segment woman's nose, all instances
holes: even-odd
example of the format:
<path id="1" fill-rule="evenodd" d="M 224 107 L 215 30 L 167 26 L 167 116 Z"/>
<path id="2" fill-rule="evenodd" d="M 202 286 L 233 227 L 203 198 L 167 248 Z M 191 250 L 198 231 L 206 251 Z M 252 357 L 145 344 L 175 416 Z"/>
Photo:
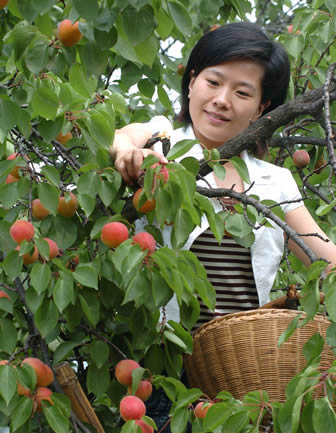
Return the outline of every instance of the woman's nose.
<path id="1" fill-rule="evenodd" d="M 218 91 L 214 99 L 214 101 L 217 106 L 221 108 L 225 108 L 227 109 L 231 107 L 231 92 L 228 90 L 230 89 L 222 88 L 220 89 L 218 89 Z"/>

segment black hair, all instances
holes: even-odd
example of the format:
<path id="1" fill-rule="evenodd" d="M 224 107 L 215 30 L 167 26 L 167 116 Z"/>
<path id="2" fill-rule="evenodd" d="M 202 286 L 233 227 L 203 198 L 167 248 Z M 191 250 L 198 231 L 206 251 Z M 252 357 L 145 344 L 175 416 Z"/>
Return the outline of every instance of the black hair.
<path id="1" fill-rule="evenodd" d="M 262 81 L 262 104 L 270 100 L 270 105 L 264 110 L 264 114 L 272 110 L 283 103 L 286 97 L 289 83 L 290 73 L 290 66 L 288 56 L 284 48 L 278 43 L 272 40 L 265 32 L 262 28 L 255 24 L 247 22 L 238 22 L 224 25 L 205 34 L 195 45 L 190 54 L 182 80 L 182 93 L 181 110 L 177 116 L 177 120 L 187 126 L 192 122 L 189 111 L 189 84 L 192 76 L 196 77 L 201 71 L 208 67 L 224 63 L 224 62 L 236 59 L 251 59 L 264 67 L 264 75 Z"/>

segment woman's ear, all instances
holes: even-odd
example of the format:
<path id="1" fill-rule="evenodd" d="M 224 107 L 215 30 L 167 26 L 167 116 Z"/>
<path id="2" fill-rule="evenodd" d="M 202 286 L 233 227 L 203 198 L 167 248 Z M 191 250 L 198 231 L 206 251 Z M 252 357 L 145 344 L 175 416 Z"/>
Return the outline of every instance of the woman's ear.
<path id="1" fill-rule="evenodd" d="M 258 117 L 260 117 L 264 112 L 271 104 L 271 101 L 267 100 L 269 101 L 264 102 L 266 103 L 261 103 L 260 106 L 260 113 Z"/>

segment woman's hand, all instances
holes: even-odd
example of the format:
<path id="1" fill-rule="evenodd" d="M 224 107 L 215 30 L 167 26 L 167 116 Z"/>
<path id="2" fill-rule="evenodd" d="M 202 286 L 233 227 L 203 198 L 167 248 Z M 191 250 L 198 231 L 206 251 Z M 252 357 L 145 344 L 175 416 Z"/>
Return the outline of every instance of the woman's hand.
<path id="1" fill-rule="evenodd" d="M 142 172 L 140 168 L 145 157 L 151 154 L 158 158 L 158 161 L 162 163 L 168 163 L 167 159 L 160 153 L 152 150 L 143 148 L 148 140 L 152 136 L 151 131 L 142 129 L 138 130 L 125 127 L 122 130 L 116 131 L 114 143 L 110 151 L 111 156 L 114 161 L 114 165 L 121 175 L 123 179 L 127 184 L 132 185 Z"/>

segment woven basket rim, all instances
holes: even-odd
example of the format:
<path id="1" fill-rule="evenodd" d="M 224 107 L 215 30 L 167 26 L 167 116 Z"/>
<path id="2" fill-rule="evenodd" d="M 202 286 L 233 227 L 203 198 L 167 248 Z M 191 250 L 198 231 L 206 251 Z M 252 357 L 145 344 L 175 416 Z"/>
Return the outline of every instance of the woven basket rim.
<path id="1" fill-rule="evenodd" d="M 240 322 L 244 321 L 248 322 L 256 320 L 260 318 L 275 318 L 294 317 L 301 313 L 303 319 L 306 317 L 306 313 L 303 311 L 288 309 L 266 308 L 268 309 L 257 308 L 259 309 L 230 313 L 225 315 L 211 320 L 197 328 L 192 334 L 193 338 L 199 338 L 203 334 L 208 331 L 220 327 L 224 321 L 224 323 L 229 322 L 231 326 L 231 324 L 236 322 Z M 313 319 L 320 322 L 330 322 L 326 316 L 321 313 L 316 313 Z"/>

